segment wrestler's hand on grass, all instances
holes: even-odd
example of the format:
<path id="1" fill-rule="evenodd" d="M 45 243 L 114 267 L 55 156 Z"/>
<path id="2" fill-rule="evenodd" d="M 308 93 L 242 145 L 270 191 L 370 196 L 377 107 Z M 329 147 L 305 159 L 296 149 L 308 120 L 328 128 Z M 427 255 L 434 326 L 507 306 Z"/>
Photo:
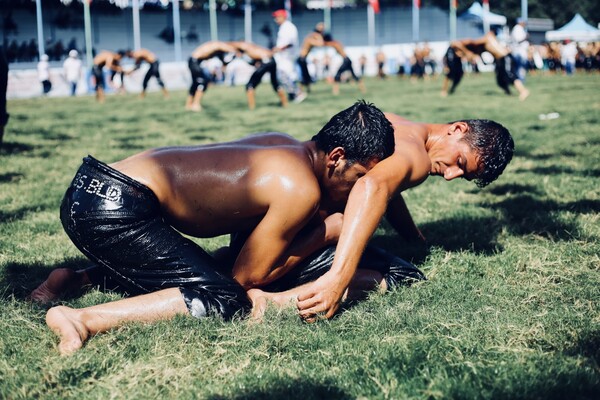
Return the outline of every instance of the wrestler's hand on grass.
<path id="1" fill-rule="evenodd" d="M 339 307 L 343 294 L 347 288 L 341 286 L 334 281 L 329 280 L 326 274 L 309 285 L 306 286 L 302 293 L 298 295 L 298 300 L 297 305 L 299 312 L 301 318 L 308 322 L 314 322 L 321 317 L 331 319 Z"/>

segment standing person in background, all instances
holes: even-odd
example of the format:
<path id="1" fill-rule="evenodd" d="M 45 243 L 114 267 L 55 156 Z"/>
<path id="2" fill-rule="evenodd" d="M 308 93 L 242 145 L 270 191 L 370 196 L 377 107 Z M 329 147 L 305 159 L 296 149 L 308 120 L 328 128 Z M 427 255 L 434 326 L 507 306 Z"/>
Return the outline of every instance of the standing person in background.
<path id="1" fill-rule="evenodd" d="M 51 91 L 52 85 L 50 80 L 49 63 L 48 61 L 49 59 L 48 55 L 44 54 L 40 58 L 40 60 L 37 65 L 38 78 L 42 85 L 42 90 L 43 96 L 47 94 Z"/>
<path id="2" fill-rule="evenodd" d="M 63 70 L 65 78 L 69 84 L 70 88 L 70 92 L 71 96 L 76 96 L 77 85 L 81 77 L 81 73 L 82 63 L 78 56 L 78 51 L 74 49 L 69 51 L 69 57 L 64 61 L 63 66 Z"/>
<path id="3" fill-rule="evenodd" d="M 376 54 L 376 59 L 378 67 L 378 71 L 377 75 L 380 79 L 384 79 L 386 78 L 386 74 L 384 70 L 386 59 L 385 53 L 380 49 Z"/>
<path id="4" fill-rule="evenodd" d="M 576 59 L 578 51 L 575 43 L 568 39 L 566 39 L 561 47 L 560 51 L 561 59 L 561 63 L 564 69 L 564 73 L 567 75 L 572 75 L 575 71 L 575 67 Z"/>
<path id="5" fill-rule="evenodd" d="M 134 68 L 131 72 L 139 69 L 142 63 L 146 61 L 149 65 L 149 68 L 144 78 L 142 85 L 142 91 L 139 96 L 144 99 L 149 80 L 153 77 L 155 77 L 162 90 L 164 97 L 168 98 L 168 92 L 160 76 L 159 67 L 159 61 L 154 53 L 146 49 L 139 49 L 134 51 L 130 50 L 126 51 L 126 56 L 134 60 Z"/>
<path id="6" fill-rule="evenodd" d="M 6 111 L 6 97 L 8 77 L 8 62 L 2 45 L 0 45 L 0 145 L 1 147 L 4 133 L 4 129 L 8 121 L 9 115 Z"/>
<path id="7" fill-rule="evenodd" d="M 365 54 L 362 54 L 359 59 L 360 73 L 361 77 L 364 77 L 365 75 L 366 70 L 367 58 Z"/>
<path id="8" fill-rule="evenodd" d="M 526 70 L 526 66 L 528 58 L 529 43 L 527 39 L 528 35 L 525 27 L 527 22 L 522 18 L 518 18 L 517 23 L 512 29 L 510 34 L 512 55 L 516 64 L 516 73 L 519 79 L 523 82 L 525 81 Z"/>
<path id="9" fill-rule="evenodd" d="M 306 94 L 301 91 L 297 84 L 297 74 L 295 69 L 295 65 L 299 55 L 299 43 L 297 27 L 288 19 L 287 10 L 281 9 L 272 13 L 273 18 L 279 27 L 275 46 L 272 50 L 280 72 L 282 82 L 287 89 L 289 100 L 299 103 L 306 98 Z"/>
<path id="10" fill-rule="evenodd" d="M 188 61 L 188 66 L 190 70 L 192 80 L 185 106 L 186 110 L 197 112 L 202 111 L 201 101 L 211 79 L 211 77 L 205 69 L 201 65 L 202 61 L 215 57 L 219 58 L 223 64 L 227 64 L 225 58 L 228 53 L 233 59 L 236 49 L 226 42 L 216 41 L 209 41 L 197 47 L 192 53 Z"/>

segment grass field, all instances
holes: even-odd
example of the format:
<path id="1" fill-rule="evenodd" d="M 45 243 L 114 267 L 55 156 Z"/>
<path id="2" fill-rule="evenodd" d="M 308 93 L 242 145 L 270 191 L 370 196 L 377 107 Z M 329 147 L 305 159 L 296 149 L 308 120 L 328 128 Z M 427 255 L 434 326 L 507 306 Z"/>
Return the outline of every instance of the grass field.
<path id="1" fill-rule="evenodd" d="M 362 97 L 355 86 L 343 86 L 339 97 L 331 97 L 329 85 L 319 83 L 305 102 L 281 109 L 267 84 L 257 90 L 257 110 L 247 111 L 243 88 L 210 88 L 205 97 L 205 110 L 197 115 L 183 111 L 185 92 L 175 92 L 167 101 L 154 92 L 143 102 L 134 94 L 108 97 L 104 105 L 95 104 L 93 97 L 8 101 L 11 116 L 0 158 L 0 399 L 105 399 L 109 398 L 256 399 L 430 399 L 597 399 L 600 393 L 600 75 L 529 77 L 531 97 L 524 103 L 500 93 L 490 73 L 478 77 L 467 76 L 455 95 L 446 99 L 439 98 L 440 80 L 415 83 L 400 79 L 367 80 L 368 93 Z M 481 191 L 465 180 L 448 181 L 435 177 L 404 195 L 413 215 L 429 242 L 428 248 L 408 246 L 383 223 L 372 240 L 418 265 L 430 280 L 383 295 L 375 294 L 331 320 L 310 325 L 302 323 L 292 311 L 269 312 L 263 324 L 183 317 L 152 325 L 133 324 L 92 338 L 79 353 L 62 359 L 56 349 L 57 339 L 44 323 L 45 310 L 23 300 L 56 266 L 86 266 L 86 261 L 65 236 L 58 217 L 59 201 L 84 156 L 90 154 L 108 163 L 150 147 L 226 141 L 253 132 L 271 130 L 287 132 L 300 139 L 309 139 L 332 115 L 363 97 L 381 108 L 418 121 L 445 122 L 465 118 L 491 118 L 507 126 L 515 137 L 516 156 L 498 181 Z M 78 308 L 117 299 L 120 295 L 93 290 L 65 303 Z M 198 241 L 210 251 L 227 242 L 226 237 Z M 537 115 L 558 112 L 559 119 L 540 120 Z"/>

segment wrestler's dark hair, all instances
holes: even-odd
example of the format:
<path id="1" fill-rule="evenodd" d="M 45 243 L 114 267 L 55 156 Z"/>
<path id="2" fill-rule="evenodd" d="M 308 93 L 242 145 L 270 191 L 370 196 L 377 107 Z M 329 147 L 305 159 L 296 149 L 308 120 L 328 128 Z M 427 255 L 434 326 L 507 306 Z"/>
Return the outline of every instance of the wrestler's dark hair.
<path id="1" fill-rule="evenodd" d="M 122 57 L 123 57 L 127 54 L 127 50 L 121 50 L 123 49 L 119 50 L 118 49 L 117 54 Z"/>
<path id="2" fill-rule="evenodd" d="M 483 188 L 498 178 L 512 159 L 514 151 L 514 143 L 510 133 L 505 127 L 498 123 L 490 120 L 482 119 L 476 119 L 472 120 L 462 120 L 456 122 L 466 122 L 470 128 L 463 138 L 477 154 L 479 158 L 479 167 L 480 171 L 475 177 L 475 181 L 478 187 Z"/>
<path id="3" fill-rule="evenodd" d="M 394 129 L 381 110 L 372 104 L 359 99 L 355 104 L 333 116 L 327 123 L 311 140 L 316 142 L 317 148 L 328 153 L 338 146 L 344 149 L 346 158 L 350 164 L 357 162 L 365 163 L 374 158 L 381 160 L 391 155 L 394 150 Z"/>

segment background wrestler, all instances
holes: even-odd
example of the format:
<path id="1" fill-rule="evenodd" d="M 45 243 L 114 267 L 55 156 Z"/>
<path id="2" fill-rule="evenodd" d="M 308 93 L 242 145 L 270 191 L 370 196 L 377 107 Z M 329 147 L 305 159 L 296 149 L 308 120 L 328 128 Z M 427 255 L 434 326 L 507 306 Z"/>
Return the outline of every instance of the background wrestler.
<path id="1" fill-rule="evenodd" d="M 466 58 L 464 52 L 458 47 L 456 42 L 452 41 L 443 58 L 444 72 L 445 77 L 442 86 L 441 96 L 445 97 L 449 94 L 453 94 L 461 80 L 464 74 L 463 63 L 463 57 Z M 450 81 L 452 81 L 452 85 L 448 88 Z M 474 59 L 469 61 L 475 61 Z"/>
<path id="2" fill-rule="evenodd" d="M 300 47 L 298 61 L 298 63 L 301 69 L 301 82 L 308 92 L 310 92 L 310 85 L 314 82 L 308 70 L 307 59 L 308 55 L 314 47 L 323 47 L 325 42 L 324 37 L 324 31 L 325 27 L 323 22 L 318 22 L 313 31 L 306 35 Z"/>
<path id="3" fill-rule="evenodd" d="M 104 67 L 108 68 L 111 72 L 111 81 L 117 73 L 125 74 L 120 64 L 122 58 L 125 53 L 123 50 L 116 53 L 104 50 L 95 56 L 93 60 L 92 72 L 95 82 L 96 100 L 101 103 L 103 103 L 105 99 L 104 91 L 105 85 L 103 70 Z"/>
<path id="4" fill-rule="evenodd" d="M 353 184 L 375 164 L 393 152 L 393 130 L 384 115 L 372 105 L 359 102 L 332 118 L 323 129 L 308 142 L 298 142 L 287 137 L 282 146 L 280 134 L 268 134 L 226 143 L 203 146 L 162 148 L 144 152 L 108 166 L 88 157 L 71 184 L 61 206 L 61 219 L 66 232 L 81 251 L 127 291 L 140 296 L 78 310 L 65 307 L 54 307 L 47 313 L 47 323 L 61 338 L 59 349 L 63 354 L 77 350 L 90 334 L 104 331 L 128 321 L 153 321 L 187 313 L 196 317 L 219 315 L 227 319 L 251 307 L 245 290 L 271 283 L 292 270 L 302 258 L 328 243 L 327 224 L 316 213 L 321 202 L 335 204 L 345 201 Z M 179 232 L 196 237 L 211 237 L 240 231 L 249 233 L 230 272 L 224 272 L 211 257 L 193 242 L 183 237 Z M 302 228 L 309 226 L 321 235 L 305 234 L 293 241 Z M 47 300 L 42 287 L 31 294 L 34 300 Z"/>
<path id="5" fill-rule="evenodd" d="M 339 95 L 339 84 L 341 81 L 341 76 L 345 71 L 349 71 L 353 79 L 358 85 L 361 93 L 366 93 L 366 89 L 363 80 L 359 77 L 355 73 L 352 66 L 352 62 L 346 53 L 343 45 L 339 41 L 335 40 L 329 40 L 325 42 L 325 46 L 331 47 L 344 59 L 336 74 L 333 81 L 332 91 L 334 95 Z"/>
<path id="6" fill-rule="evenodd" d="M 201 62 L 217 56 L 226 65 L 225 57 L 229 52 L 232 56 L 235 52 L 235 48 L 226 42 L 216 41 L 211 41 L 202 44 L 195 49 L 188 60 L 188 66 L 190 70 L 192 80 L 185 106 L 186 110 L 198 112 L 202 109 L 201 104 L 204 92 L 205 92 L 211 79 L 210 77 L 202 67 Z"/>
<path id="7" fill-rule="evenodd" d="M 235 49 L 246 56 L 256 68 L 246 85 L 246 90 L 248 105 L 251 110 L 255 109 L 255 89 L 261 82 L 263 76 L 269 72 L 272 87 L 279 97 L 282 107 L 286 107 L 288 103 L 287 94 L 285 90 L 280 84 L 277 75 L 277 65 L 271 50 L 252 43 L 244 42 L 229 42 Z"/>
<path id="8" fill-rule="evenodd" d="M 365 247 L 384 214 L 392 226 L 405 238 L 424 241 L 424 237 L 415 224 L 401 195 L 403 191 L 419 185 L 431 175 L 443 176 L 448 181 L 459 177 L 475 181 L 480 188 L 496 180 L 513 157 L 514 143 L 508 130 L 496 122 L 487 120 L 466 120 L 442 124 L 413 122 L 391 113 L 385 114 L 394 127 L 395 145 L 394 154 L 379 163 L 354 185 L 345 207 L 341 231 L 330 268 L 322 276 L 294 292 L 300 314 L 306 320 L 313 320 L 319 313 L 331 319 L 339 306 L 340 301 L 354 276 Z"/>
<path id="9" fill-rule="evenodd" d="M 129 50 L 126 52 L 126 56 L 134 60 L 134 69 L 130 73 L 139 69 L 144 61 L 149 64 L 149 68 L 144 77 L 142 84 L 142 92 L 140 93 L 140 97 L 144 98 L 147 88 L 149 80 L 153 77 L 155 77 L 163 93 L 163 97 L 168 97 L 168 92 L 160 75 L 159 65 L 159 61 L 154 53 L 144 48 L 136 50 Z"/>
<path id="10" fill-rule="evenodd" d="M 510 85 L 513 84 L 519 93 L 519 99 L 522 101 L 526 99 L 530 93 L 523 83 L 518 77 L 516 71 L 516 66 L 509 49 L 498 41 L 494 32 L 490 31 L 481 37 L 476 39 L 464 39 L 453 42 L 453 48 L 460 52 L 470 60 L 474 60 L 484 52 L 487 51 L 494 57 L 495 63 L 495 72 L 497 85 L 503 89 L 506 94 L 510 94 Z"/>

